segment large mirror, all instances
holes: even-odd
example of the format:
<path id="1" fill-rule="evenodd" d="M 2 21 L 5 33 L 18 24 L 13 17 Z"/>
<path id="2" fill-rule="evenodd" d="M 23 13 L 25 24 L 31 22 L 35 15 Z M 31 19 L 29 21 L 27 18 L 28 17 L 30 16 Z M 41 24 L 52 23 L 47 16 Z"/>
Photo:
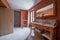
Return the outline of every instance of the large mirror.
<path id="1" fill-rule="evenodd" d="M 37 10 L 36 11 L 36 17 L 40 17 L 47 16 L 51 16 L 55 15 L 54 12 L 54 4 L 52 3 L 44 7 Z"/>

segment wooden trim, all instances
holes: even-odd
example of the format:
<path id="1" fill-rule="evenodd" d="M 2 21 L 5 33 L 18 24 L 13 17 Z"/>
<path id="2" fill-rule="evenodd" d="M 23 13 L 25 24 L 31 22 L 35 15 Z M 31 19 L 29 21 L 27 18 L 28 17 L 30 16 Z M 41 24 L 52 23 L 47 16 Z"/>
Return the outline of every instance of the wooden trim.
<path id="1" fill-rule="evenodd" d="M 9 4 L 8 4 L 7 0 L 1 0 L 1 1 L 4 5 L 6 8 L 10 8 Z"/>

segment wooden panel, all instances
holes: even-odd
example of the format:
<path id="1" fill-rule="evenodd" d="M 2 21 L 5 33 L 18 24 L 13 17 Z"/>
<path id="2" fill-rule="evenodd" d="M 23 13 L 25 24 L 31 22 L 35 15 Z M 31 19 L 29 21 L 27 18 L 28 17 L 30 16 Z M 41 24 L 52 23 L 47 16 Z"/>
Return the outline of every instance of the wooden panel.
<path id="1" fill-rule="evenodd" d="M 57 20 L 58 18 L 57 24 L 58 22 L 57 27 L 57 33 L 56 37 L 57 35 L 57 40 L 60 40 L 60 0 L 56 0 L 57 11 L 56 9 L 57 13 Z"/>

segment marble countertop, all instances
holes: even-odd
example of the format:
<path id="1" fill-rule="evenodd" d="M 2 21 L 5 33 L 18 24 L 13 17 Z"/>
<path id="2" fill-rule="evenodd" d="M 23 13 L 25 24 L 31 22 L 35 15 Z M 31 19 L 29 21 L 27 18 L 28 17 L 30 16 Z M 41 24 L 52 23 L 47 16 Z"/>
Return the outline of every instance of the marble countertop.
<path id="1" fill-rule="evenodd" d="M 46 24 L 37 22 L 33 22 L 31 23 L 42 25 L 46 26 L 55 28 L 56 26 L 50 24 Z"/>

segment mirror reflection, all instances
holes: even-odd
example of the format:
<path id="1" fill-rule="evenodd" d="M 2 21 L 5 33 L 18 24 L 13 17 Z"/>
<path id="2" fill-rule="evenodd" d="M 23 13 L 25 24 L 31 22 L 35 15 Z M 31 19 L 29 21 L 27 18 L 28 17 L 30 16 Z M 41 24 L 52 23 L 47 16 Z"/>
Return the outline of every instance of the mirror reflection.
<path id="1" fill-rule="evenodd" d="M 37 10 L 36 13 L 36 17 L 38 17 L 49 16 L 54 15 L 54 4 L 52 4 L 54 3 L 50 4 L 42 8 Z"/>

